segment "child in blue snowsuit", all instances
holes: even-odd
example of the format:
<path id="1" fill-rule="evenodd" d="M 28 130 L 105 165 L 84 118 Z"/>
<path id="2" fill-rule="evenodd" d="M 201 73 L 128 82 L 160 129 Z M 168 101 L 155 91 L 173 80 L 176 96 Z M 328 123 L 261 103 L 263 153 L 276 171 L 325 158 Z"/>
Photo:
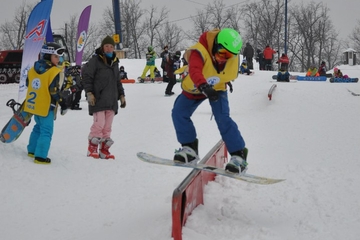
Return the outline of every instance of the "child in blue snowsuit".
<path id="1" fill-rule="evenodd" d="M 60 73 L 62 70 L 58 66 L 61 62 L 61 58 L 64 53 L 64 49 L 56 43 L 46 43 L 41 50 L 41 56 L 40 60 L 36 61 L 33 68 L 29 69 L 26 84 L 28 88 L 26 97 L 24 110 L 34 115 L 35 124 L 31 133 L 27 148 L 29 157 L 33 157 L 35 163 L 42 164 L 50 164 L 51 160 L 48 156 L 51 141 L 53 133 L 54 121 L 56 114 L 57 105 L 60 104 L 61 108 L 61 115 L 65 114 L 67 110 L 67 106 L 64 99 L 60 96 Z"/>

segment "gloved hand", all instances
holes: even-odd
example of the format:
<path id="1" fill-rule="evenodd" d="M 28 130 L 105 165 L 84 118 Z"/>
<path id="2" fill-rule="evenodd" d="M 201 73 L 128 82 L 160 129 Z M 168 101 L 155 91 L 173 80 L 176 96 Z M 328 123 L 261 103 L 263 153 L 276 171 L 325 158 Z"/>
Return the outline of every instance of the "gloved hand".
<path id="1" fill-rule="evenodd" d="M 213 87 L 207 83 L 203 84 L 202 84 L 198 87 L 201 92 L 208 97 L 210 101 L 217 101 L 219 97 L 217 91 L 213 89 Z"/>
<path id="2" fill-rule="evenodd" d="M 126 102 L 125 97 L 126 96 L 122 95 L 120 97 L 120 104 L 121 102 L 120 108 L 125 108 L 126 106 Z"/>
<path id="3" fill-rule="evenodd" d="M 92 92 L 89 92 L 85 95 L 87 96 L 87 100 L 90 106 L 95 106 L 95 105 L 96 100 L 95 97 Z"/>

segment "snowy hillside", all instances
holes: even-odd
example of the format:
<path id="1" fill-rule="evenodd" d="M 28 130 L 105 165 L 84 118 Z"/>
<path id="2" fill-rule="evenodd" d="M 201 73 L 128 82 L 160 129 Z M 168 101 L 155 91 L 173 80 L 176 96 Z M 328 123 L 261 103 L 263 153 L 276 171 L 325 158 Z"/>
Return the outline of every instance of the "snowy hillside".
<path id="1" fill-rule="evenodd" d="M 234 92 L 229 95 L 232 118 L 237 122 L 249 149 L 249 173 L 276 178 L 286 178 L 285 182 L 268 186 L 255 185 L 219 176 L 206 187 L 205 204 L 198 207 L 189 218 L 183 232 L 183 240 L 272 240 L 359 239 L 360 231 L 360 160 L 360 97 L 352 96 L 347 89 L 360 93 L 360 83 L 299 82 L 293 83 L 278 83 L 271 102 L 267 99 L 267 93 L 272 84 L 271 77 L 275 72 L 256 71 L 255 76 L 239 76 L 234 83 Z M 0 144 L 0 240 L 96 240 L 100 239 L 113 240 L 124 239 L 171 240 L 171 199 L 173 190 L 191 170 L 147 164 L 137 159 L 136 152 L 143 151 L 166 157 L 172 158 L 174 149 L 179 148 L 171 120 L 171 109 L 176 96 L 181 92 L 179 83 L 174 88 L 175 96 L 164 98 L 165 84 L 125 84 L 127 107 L 120 110 L 114 120 L 112 137 L 115 143 L 111 149 L 117 160 L 97 160 L 86 157 L 87 137 L 92 120 L 87 111 L 87 104 L 84 97 L 81 102 L 82 111 L 70 111 L 64 116 L 58 115 L 49 156 L 52 160 L 51 166 L 37 165 L 27 156 L 26 147 L 33 123 L 28 127 L 17 141 L 11 144 Z M 204 102 L 193 115 L 200 143 L 199 149 L 201 158 L 219 141 L 220 137 L 208 103 Z M 11 110 L 5 106 L 6 101 L 17 96 L 17 85 L 0 85 L 0 127 L 4 126 L 11 116 Z M 121 60 L 130 78 L 136 78 L 141 75 L 145 60 Z M 360 67 L 341 66 L 340 69 L 351 77 L 360 77 Z"/>

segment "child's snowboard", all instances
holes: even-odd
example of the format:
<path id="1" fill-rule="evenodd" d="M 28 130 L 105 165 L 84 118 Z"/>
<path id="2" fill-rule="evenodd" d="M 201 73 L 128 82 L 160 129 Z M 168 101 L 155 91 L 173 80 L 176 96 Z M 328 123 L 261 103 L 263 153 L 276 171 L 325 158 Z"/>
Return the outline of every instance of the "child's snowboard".
<path id="1" fill-rule="evenodd" d="M 13 99 L 10 99 L 7 103 L 6 105 L 12 109 L 14 114 L 2 130 L 0 136 L 0 140 L 4 143 L 10 143 L 16 140 L 22 133 L 25 128 L 25 127 L 29 125 L 32 117 L 32 114 L 24 111 L 24 107 L 25 101 L 21 104 L 17 102 Z"/>

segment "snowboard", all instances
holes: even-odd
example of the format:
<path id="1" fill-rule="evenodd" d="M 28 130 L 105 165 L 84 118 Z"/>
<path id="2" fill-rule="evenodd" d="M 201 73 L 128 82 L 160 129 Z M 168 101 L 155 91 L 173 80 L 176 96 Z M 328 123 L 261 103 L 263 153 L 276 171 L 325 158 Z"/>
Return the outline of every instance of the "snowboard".
<path id="1" fill-rule="evenodd" d="M 25 128 L 25 127 L 29 125 L 32 117 L 32 114 L 24 111 L 24 107 L 25 101 L 21 104 L 17 102 L 13 99 L 10 99 L 7 103 L 6 105 L 12 109 L 14 114 L 8 122 L 4 127 L 1 132 L 0 137 L 1 142 L 6 143 L 10 143 L 16 140 L 22 133 Z"/>
<path id="2" fill-rule="evenodd" d="M 239 73 L 239 75 L 247 76 L 251 76 L 255 74 L 255 72 L 253 71 L 249 74 L 245 73 L 241 73 L 241 71 L 237 72 Z"/>
<path id="3" fill-rule="evenodd" d="M 331 78 L 328 80 L 332 83 L 356 83 L 358 82 L 358 78 Z"/>
<path id="4" fill-rule="evenodd" d="M 328 78 L 331 78 L 333 76 L 332 73 L 326 73 L 325 75 L 321 75 L 319 76 L 324 76 Z"/>
<path id="5" fill-rule="evenodd" d="M 290 75 L 289 79 L 292 80 L 297 80 L 298 75 Z M 273 75 L 272 78 L 273 80 L 277 80 L 277 75 Z"/>
<path id="6" fill-rule="evenodd" d="M 161 77 L 156 77 L 155 76 L 154 81 L 160 83 L 158 82 L 163 82 L 163 78 Z M 150 83 L 151 82 L 151 78 L 149 77 L 145 77 L 144 79 L 144 83 Z M 139 78 L 137 79 L 140 84 L 141 77 L 137 77 Z"/>
<path id="7" fill-rule="evenodd" d="M 220 168 L 213 166 L 197 163 L 195 161 L 188 163 L 177 163 L 170 159 L 161 158 L 144 152 L 138 152 L 137 157 L 141 160 L 148 163 L 158 164 L 163 165 L 179 167 L 190 168 L 204 171 L 209 172 L 216 174 L 243 181 L 250 183 L 265 185 L 274 184 L 286 180 L 284 179 L 275 179 L 257 176 L 246 173 L 236 174 L 227 172 L 222 168 Z"/>
<path id="8" fill-rule="evenodd" d="M 297 76 L 297 80 L 300 81 L 326 81 L 327 79 L 327 77 L 325 76 L 314 77 L 308 76 Z"/>

